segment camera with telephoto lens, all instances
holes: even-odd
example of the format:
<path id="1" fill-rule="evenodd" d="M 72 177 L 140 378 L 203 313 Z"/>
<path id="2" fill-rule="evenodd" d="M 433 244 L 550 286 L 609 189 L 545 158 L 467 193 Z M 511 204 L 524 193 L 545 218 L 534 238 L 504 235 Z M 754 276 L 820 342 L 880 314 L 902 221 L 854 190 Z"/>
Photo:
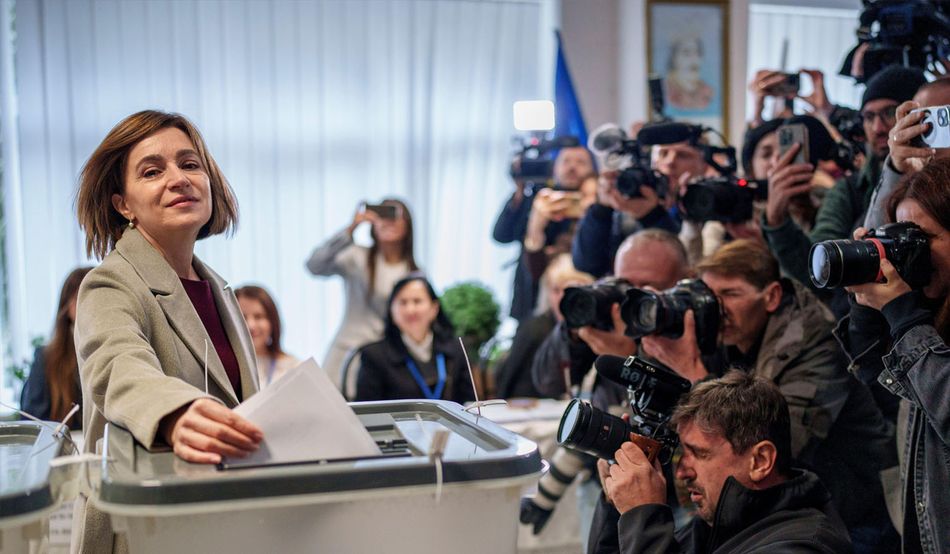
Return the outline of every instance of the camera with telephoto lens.
<path id="1" fill-rule="evenodd" d="M 557 433 L 558 443 L 566 447 L 609 460 L 613 459 L 616 451 L 626 442 L 633 440 L 651 462 L 658 458 L 663 464 L 668 462 L 678 442 L 678 436 L 667 425 L 681 396 L 690 391 L 691 383 L 668 369 L 633 356 L 627 358 L 605 355 L 597 358 L 594 365 L 599 374 L 627 387 L 629 404 L 633 415 L 629 423 L 618 417 L 596 408 L 584 400 L 575 399 L 570 402 L 562 416 Z"/>
<path id="2" fill-rule="evenodd" d="M 950 54 L 950 19 L 947 14 L 945 1 L 909 0 L 863 0 L 864 8 L 860 16 L 857 32 L 858 43 L 845 59 L 841 71 L 841 75 L 851 75 L 852 66 L 859 47 L 867 45 L 862 61 L 860 82 L 865 82 L 880 70 L 890 65 L 901 65 L 923 69 L 939 75 L 937 65 Z"/>
<path id="3" fill-rule="evenodd" d="M 816 287 L 828 289 L 883 281 L 880 265 L 881 259 L 885 258 L 892 263 L 900 276 L 911 288 L 920 289 L 928 284 L 932 273 L 929 239 L 925 232 L 916 225 L 908 221 L 886 225 L 871 231 L 860 240 L 831 240 L 819 242 L 812 246 L 809 255 L 810 278 Z"/>
<path id="4" fill-rule="evenodd" d="M 927 131 L 914 139 L 913 143 L 919 147 L 942 148 L 950 148 L 950 106 L 939 106 L 927 107 L 914 110 L 910 113 L 925 112 L 924 118 L 920 123 L 929 125 Z"/>
<path id="5" fill-rule="evenodd" d="M 687 220 L 699 222 L 716 221 L 726 223 L 741 223 L 753 218 L 754 201 L 767 199 L 768 188 L 767 181 L 750 180 L 731 176 L 727 177 L 708 178 L 688 186 L 686 192 L 681 200 Z"/>
<path id="6" fill-rule="evenodd" d="M 509 169 L 510 175 L 513 179 L 536 183 L 544 183 L 552 179 L 555 161 L 552 157 L 553 153 L 562 148 L 574 147 L 580 144 L 576 136 L 564 136 L 547 140 L 535 137 L 527 141 L 519 139 L 519 150 L 515 155 Z"/>
<path id="7" fill-rule="evenodd" d="M 613 320 L 611 314 L 611 307 L 613 303 L 623 304 L 627 292 L 634 288 L 630 282 L 620 278 L 605 278 L 587 286 L 566 288 L 559 304 L 560 311 L 568 328 L 578 328 L 588 326 L 608 331 L 613 329 Z"/>
<path id="8" fill-rule="evenodd" d="M 592 132 L 588 139 L 588 148 L 594 153 L 601 171 L 617 171 L 616 187 L 619 193 L 629 198 L 641 197 L 640 186 L 646 186 L 657 191 L 657 196 L 664 199 L 668 190 L 668 179 L 651 167 L 649 152 L 644 150 L 644 146 L 637 140 L 628 138 L 627 134 L 616 124 L 607 123 Z"/>
<path id="9" fill-rule="evenodd" d="M 717 349 L 721 319 L 721 308 L 715 293 L 700 279 L 685 279 L 680 281 L 672 288 L 660 293 L 634 288 L 626 292 L 626 299 L 621 306 L 621 316 L 626 325 L 626 334 L 635 338 L 652 335 L 674 338 L 681 337 L 684 331 L 684 320 L 686 312 L 692 308 L 694 315 L 696 338 L 700 351 L 705 354 L 710 354 Z"/>

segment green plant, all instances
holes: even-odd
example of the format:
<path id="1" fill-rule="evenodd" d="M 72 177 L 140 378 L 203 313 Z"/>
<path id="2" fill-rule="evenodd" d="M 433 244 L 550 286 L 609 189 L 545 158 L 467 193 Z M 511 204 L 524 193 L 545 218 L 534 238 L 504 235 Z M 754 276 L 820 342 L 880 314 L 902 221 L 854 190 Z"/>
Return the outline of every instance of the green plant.
<path id="1" fill-rule="evenodd" d="M 474 338 L 478 344 L 482 344 L 494 335 L 500 323 L 499 316 L 499 306 L 495 300 L 491 291 L 485 286 L 475 282 L 466 282 L 449 287 L 444 293 L 440 300 L 443 310 L 457 332 L 460 336 Z"/>

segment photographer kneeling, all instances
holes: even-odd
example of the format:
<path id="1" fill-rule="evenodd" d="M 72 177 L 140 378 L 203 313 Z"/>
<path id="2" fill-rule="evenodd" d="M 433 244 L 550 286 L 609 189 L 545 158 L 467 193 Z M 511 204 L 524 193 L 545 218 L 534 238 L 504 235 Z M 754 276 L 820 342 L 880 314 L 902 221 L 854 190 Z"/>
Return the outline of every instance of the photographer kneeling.
<path id="1" fill-rule="evenodd" d="M 726 245 L 694 268 L 698 276 L 716 294 L 722 307 L 721 360 L 717 364 L 701 358 L 691 310 L 686 314 L 682 338 L 647 336 L 641 340 L 642 351 L 695 383 L 729 368 L 738 368 L 777 384 L 787 401 L 791 412 L 792 457 L 813 467 L 829 490 L 859 552 L 880 551 L 897 538 L 887 514 L 879 472 L 894 463 L 887 459 L 890 433 L 867 387 L 848 374 L 845 359 L 831 332 L 835 322 L 829 310 L 803 285 L 780 277 L 777 261 L 762 244 L 742 239 Z"/>
<path id="2" fill-rule="evenodd" d="M 659 465 L 651 465 L 639 447 L 628 441 L 615 453 L 616 464 L 608 468 L 607 461 L 599 460 L 607 496 L 622 514 L 618 524 L 620 551 L 625 553 L 648 552 L 748 552 L 774 546 L 780 551 L 841 553 L 851 551 L 847 535 L 831 506 L 829 493 L 814 473 L 791 468 L 791 438 L 789 409 L 781 392 L 767 380 L 734 370 L 722 378 L 698 384 L 681 401 L 670 420 L 678 434 L 684 451 L 676 469 L 676 478 L 684 480 L 700 516 L 674 534 L 673 510 L 665 504 L 666 483 Z"/>
<path id="3" fill-rule="evenodd" d="M 903 547 L 905 552 L 950 552 L 950 521 L 946 516 L 950 502 L 946 493 L 950 490 L 950 385 L 948 378 L 950 365 L 950 312 L 947 298 L 950 291 L 950 196 L 946 190 L 950 178 L 950 159 L 931 161 L 901 183 L 887 202 L 889 220 L 916 224 L 927 243 L 931 271 L 905 271 L 901 275 L 891 261 L 892 252 L 879 261 L 883 282 L 849 287 L 858 305 L 853 306 L 850 318 L 842 321 L 837 331 L 847 350 L 857 355 L 851 365 L 859 379 L 867 382 L 877 379 L 885 388 L 909 403 L 909 416 L 898 425 L 905 426 L 907 439 L 903 442 L 905 461 L 902 467 L 904 488 Z M 864 230 L 859 228 L 854 236 L 864 236 Z"/>

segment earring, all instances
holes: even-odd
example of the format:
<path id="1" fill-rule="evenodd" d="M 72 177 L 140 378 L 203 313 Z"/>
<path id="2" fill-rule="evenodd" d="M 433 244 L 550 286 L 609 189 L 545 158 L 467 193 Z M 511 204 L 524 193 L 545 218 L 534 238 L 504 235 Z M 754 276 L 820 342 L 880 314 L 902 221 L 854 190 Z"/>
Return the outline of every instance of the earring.
<path id="1" fill-rule="evenodd" d="M 128 228 L 130 229 L 134 229 L 135 225 L 134 221 L 131 218 L 128 222 Z"/>

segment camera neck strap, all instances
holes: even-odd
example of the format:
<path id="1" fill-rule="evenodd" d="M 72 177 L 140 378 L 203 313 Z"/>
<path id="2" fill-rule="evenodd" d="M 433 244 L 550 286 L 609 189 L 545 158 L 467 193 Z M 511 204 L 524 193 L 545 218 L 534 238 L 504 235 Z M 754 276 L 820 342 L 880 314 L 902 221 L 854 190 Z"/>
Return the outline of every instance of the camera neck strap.
<path id="1" fill-rule="evenodd" d="M 875 238 L 866 239 L 873 244 L 876 248 L 878 252 L 879 256 L 879 263 L 886 258 L 886 252 L 884 247 L 880 240 Z M 884 282 L 884 276 L 883 272 L 879 264 L 878 274 L 876 280 L 878 282 Z"/>
<path id="2" fill-rule="evenodd" d="M 446 370 L 445 355 L 442 353 L 436 353 L 435 358 L 437 368 L 438 378 L 436 385 L 435 390 L 430 389 L 413 359 L 409 356 L 406 357 L 406 364 L 414 380 L 422 391 L 426 399 L 432 400 L 441 399 L 446 383 Z"/>

